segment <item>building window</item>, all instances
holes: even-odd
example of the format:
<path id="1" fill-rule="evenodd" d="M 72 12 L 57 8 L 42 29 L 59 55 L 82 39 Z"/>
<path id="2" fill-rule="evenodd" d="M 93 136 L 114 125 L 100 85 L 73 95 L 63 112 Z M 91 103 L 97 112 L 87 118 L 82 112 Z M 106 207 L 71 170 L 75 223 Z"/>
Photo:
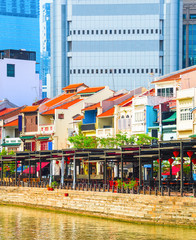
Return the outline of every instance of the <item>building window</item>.
<path id="1" fill-rule="evenodd" d="M 153 69 L 151 69 L 151 73 L 153 73 Z"/>
<path id="2" fill-rule="evenodd" d="M 85 69 L 84 70 L 83 68 L 82 73 L 85 74 Z"/>
<path id="3" fill-rule="evenodd" d="M 128 73 L 130 74 L 130 69 L 128 69 Z"/>
<path id="4" fill-rule="evenodd" d="M 129 35 L 131 32 L 129 28 L 128 33 Z"/>
<path id="5" fill-rule="evenodd" d="M 105 30 L 105 34 L 109 33 L 107 32 L 109 31 Z"/>
<path id="6" fill-rule="evenodd" d="M 158 69 L 155 69 L 155 73 L 157 74 L 158 73 Z"/>
<path id="7" fill-rule="evenodd" d="M 146 34 L 150 33 L 149 32 L 148 28 L 147 30 L 146 28 Z"/>
<path id="8" fill-rule="evenodd" d="M 121 69 L 120 68 L 118 72 L 119 72 L 120 75 L 121 73 Z"/>
<path id="9" fill-rule="evenodd" d="M 126 115 L 126 118 L 129 118 L 129 115 Z"/>
<path id="10" fill-rule="evenodd" d="M 168 97 L 173 97 L 173 88 L 159 88 L 161 89 L 157 89 L 157 96 Z"/>
<path id="11" fill-rule="evenodd" d="M 102 70 L 101 68 L 100 73 L 103 74 L 103 69 Z"/>
<path id="12" fill-rule="evenodd" d="M 114 69 L 114 74 L 118 73 L 117 72 L 117 69 Z"/>
<path id="13" fill-rule="evenodd" d="M 140 32 L 138 28 L 137 30 L 137 34 L 141 33 Z"/>
<path id="14" fill-rule="evenodd" d="M 70 31 L 70 35 L 72 35 L 72 31 Z"/>
<path id="15" fill-rule="evenodd" d="M 135 73 L 135 69 L 132 69 L 132 73 Z"/>
<path id="16" fill-rule="evenodd" d="M 146 73 L 150 72 L 148 71 L 150 70 L 146 69 Z"/>
<path id="17" fill-rule="evenodd" d="M 80 69 L 78 69 L 78 74 L 80 74 Z"/>
<path id="18" fill-rule="evenodd" d="M 87 34 L 89 34 L 89 30 L 87 30 Z"/>
<path id="19" fill-rule="evenodd" d="M 58 119 L 64 119 L 64 114 L 58 114 Z"/>
<path id="20" fill-rule="evenodd" d="M 180 121 L 183 121 L 192 120 L 192 113 L 191 112 L 192 108 L 183 108 L 185 109 L 180 109 Z"/>
<path id="21" fill-rule="evenodd" d="M 70 70 L 70 74 L 72 74 L 72 70 Z"/>
<path id="22" fill-rule="evenodd" d="M 153 34 L 153 29 L 151 29 L 151 34 Z"/>
<path id="23" fill-rule="evenodd" d="M 85 34 L 85 30 L 83 30 L 82 32 L 83 36 Z"/>
<path id="24" fill-rule="evenodd" d="M 135 30 L 133 28 L 132 33 L 133 34 L 135 34 Z"/>
<path id="25" fill-rule="evenodd" d="M 92 36 L 94 34 L 94 30 L 92 30 L 91 32 Z"/>
<path id="26" fill-rule="evenodd" d="M 143 30 L 142 28 L 141 33 L 144 34 L 144 29 Z"/>
<path id="27" fill-rule="evenodd" d="M 74 30 L 73 32 L 74 36 L 76 34 L 76 30 Z"/>
<path id="28" fill-rule="evenodd" d="M 136 112 L 135 115 L 135 122 L 140 122 L 144 121 L 144 112 Z"/>
<path id="29" fill-rule="evenodd" d="M 119 34 L 121 34 L 121 30 L 119 30 Z"/>
<path id="30" fill-rule="evenodd" d="M 105 71 L 106 75 L 108 72 L 106 68 Z"/>
<path id="31" fill-rule="evenodd" d="M 137 71 L 138 74 L 140 72 L 138 68 Z"/>
<path id="32" fill-rule="evenodd" d="M 126 30 L 123 30 L 123 34 L 126 34 Z"/>
<path id="33" fill-rule="evenodd" d="M 117 30 L 114 30 L 114 34 L 117 34 Z"/>
<path id="34" fill-rule="evenodd" d="M 196 19 L 196 14 L 190 14 L 190 19 Z"/>
<path id="35" fill-rule="evenodd" d="M 73 73 L 76 74 L 76 69 L 75 70 L 74 68 Z"/>
<path id="36" fill-rule="evenodd" d="M 103 30 L 102 31 L 101 29 L 100 34 L 103 34 Z"/>
<path id="37" fill-rule="evenodd" d="M 158 29 L 157 30 L 156 28 L 155 33 L 158 34 Z"/>
<path id="38" fill-rule="evenodd" d="M 123 74 L 126 74 L 126 69 L 123 69 Z"/>
<path id="39" fill-rule="evenodd" d="M 87 68 L 87 74 L 91 73 L 90 72 L 89 68 L 88 70 Z"/>
<path id="40" fill-rule="evenodd" d="M 121 118 L 124 119 L 124 115 L 122 115 Z"/>
<path id="41" fill-rule="evenodd" d="M 96 74 L 98 74 L 99 73 L 97 68 L 96 70 Z"/>
<path id="42" fill-rule="evenodd" d="M 141 73 L 144 73 L 144 69 L 141 69 Z"/>
<path id="43" fill-rule="evenodd" d="M 112 34 L 112 30 L 110 30 L 110 34 Z"/>
<path id="44" fill-rule="evenodd" d="M 80 35 L 80 30 L 78 30 L 78 35 Z"/>
<path id="45" fill-rule="evenodd" d="M 97 36 L 99 32 L 97 29 L 96 32 Z"/>
<path id="46" fill-rule="evenodd" d="M 110 73 L 111 75 L 113 71 L 111 70 L 113 69 L 110 69 Z"/>
<path id="47" fill-rule="evenodd" d="M 91 73 L 94 74 L 94 69 L 91 69 Z"/>
<path id="48" fill-rule="evenodd" d="M 15 65 L 13 64 L 7 64 L 7 77 L 15 77 Z"/>

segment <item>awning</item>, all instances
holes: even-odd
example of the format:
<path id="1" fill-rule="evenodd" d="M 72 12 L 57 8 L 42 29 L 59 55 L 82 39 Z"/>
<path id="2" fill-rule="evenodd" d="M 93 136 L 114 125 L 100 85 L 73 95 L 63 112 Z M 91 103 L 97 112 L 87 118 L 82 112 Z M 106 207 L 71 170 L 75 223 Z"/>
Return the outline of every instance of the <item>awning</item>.
<path id="1" fill-rule="evenodd" d="M 173 113 L 173 116 L 172 114 L 169 118 L 162 120 L 163 123 L 167 122 L 165 123 L 169 122 L 173 122 L 176 121 L 176 113 L 177 112 Z"/>
<path id="2" fill-rule="evenodd" d="M 49 136 L 41 136 L 35 139 L 39 140 L 47 140 L 51 137 Z"/>
<path id="3" fill-rule="evenodd" d="M 192 135 L 188 136 L 191 138 L 196 138 L 196 134 L 194 134 Z"/>
<path id="4" fill-rule="evenodd" d="M 15 120 L 10 122 L 4 125 L 4 127 L 11 127 L 18 126 L 18 119 Z"/>
<path id="5" fill-rule="evenodd" d="M 34 136 L 21 136 L 20 139 L 26 140 L 33 139 L 36 137 Z"/>
<path id="6" fill-rule="evenodd" d="M 0 145 L 3 147 L 16 146 L 20 146 L 22 144 L 20 143 L 4 143 Z"/>
<path id="7" fill-rule="evenodd" d="M 42 162 L 41 165 L 41 169 L 45 167 L 50 163 L 48 162 Z M 40 163 L 38 163 L 36 167 L 36 172 L 40 171 Z M 31 174 L 34 174 L 35 172 L 35 167 L 33 166 L 31 166 Z M 29 167 L 22 172 L 24 173 L 29 173 Z"/>

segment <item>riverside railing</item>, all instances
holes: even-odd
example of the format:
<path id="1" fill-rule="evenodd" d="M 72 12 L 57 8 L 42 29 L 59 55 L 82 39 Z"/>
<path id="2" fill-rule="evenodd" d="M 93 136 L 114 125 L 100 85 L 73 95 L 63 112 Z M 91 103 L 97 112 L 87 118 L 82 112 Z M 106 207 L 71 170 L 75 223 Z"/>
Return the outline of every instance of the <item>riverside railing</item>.
<path id="1" fill-rule="evenodd" d="M 145 186 L 141 187 L 139 186 L 131 188 L 131 189 L 123 186 L 119 188 L 118 186 L 112 186 L 112 187 L 108 184 L 98 184 L 80 183 L 76 183 L 74 186 L 73 183 L 68 182 L 62 186 L 61 184 L 53 188 L 55 189 L 59 189 L 71 190 L 80 191 L 101 192 L 109 193 L 134 194 L 146 195 L 163 196 L 175 196 L 182 197 L 181 194 L 180 190 L 178 191 L 173 191 L 171 187 L 167 186 L 162 186 L 161 188 L 155 187 L 156 188 L 152 188 L 149 186 Z M 23 187 L 42 188 L 46 188 L 47 190 L 48 185 L 48 181 L 38 182 L 28 182 L 20 181 L 14 182 L 16 181 L 0 181 L 0 186 L 9 187 Z M 183 193 L 183 197 L 196 197 L 196 188 L 194 187 L 190 189 L 188 189 Z"/>

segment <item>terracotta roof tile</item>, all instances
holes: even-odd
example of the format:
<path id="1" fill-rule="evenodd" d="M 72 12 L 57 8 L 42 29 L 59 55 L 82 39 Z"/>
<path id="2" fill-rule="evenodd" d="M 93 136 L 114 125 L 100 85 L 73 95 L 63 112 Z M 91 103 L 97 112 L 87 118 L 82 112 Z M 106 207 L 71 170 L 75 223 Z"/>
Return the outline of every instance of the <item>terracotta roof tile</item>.
<path id="1" fill-rule="evenodd" d="M 2 116 L 13 111 L 17 109 L 18 108 L 7 108 L 5 109 L 0 111 L 0 116 Z"/>
<path id="2" fill-rule="evenodd" d="M 65 94 L 61 94 L 61 95 L 54 98 L 44 103 L 44 104 L 46 107 L 50 107 L 54 106 L 58 104 L 64 100 L 69 98 L 73 96 L 75 94 L 71 93 L 69 94 L 63 93 Z"/>
<path id="3" fill-rule="evenodd" d="M 32 106 L 28 106 L 24 108 L 21 112 L 21 113 L 30 112 L 36 112 L 38 110 L 39 106 L 40 105 L 36 105 Z"/>
<path id="4" fill-rule="evenodd" d="M 72 120 L 81 120 L 85 117 L 81 115 L 76 117 Z"/>
<path id="5" fill-rule="evenodd" d="M 79 83 L 77 84 L 71 84 L 63 88 L 63 90 L 68 90 L 75 89 L 83 85 L 87 87 L 84 83 Z"/>
<path id="6" fill-rule="evenodd" d="M 15 120 L 10 122 L 4 125 L 4 127 L 17 126 L 18 126 L 18 119 Z"/>
<path id="7" fill-rule="evenodd" d="M 83 111 L 94 110 L 98 108 L 99 106 L 100 108 L 100 102 L 95 104 L 94 104 L 83 109 L 81 110 Z"/>
<path id="8" fill-rule="evenodd" d="M 117 105 L 122 106 L 123 106 L 131 102 L 132 102 L 132 101 L 134 97 L 135 96 L 133 96 L 129 98 Z"/>
<path id="9" fill-rule="evenodd" d="M 187 73 L 192 72 L 196 70 L 196 67 L 190 67 L 192 68 L 185 69 L 181 71 L 178 71 L 176 74 L 176 72 L 172 75 L 167 76 L 167 75 L 159 80 L 151 82 L 153 83 L 151 84 L 154 84 L 164 82 L 175 80 L 180 80 L 180 76 Z"/>
<path id="10" fill-rule="evenodd" d="M 59 106 L 55 108 L 54 108 L 42 113 L 43 115 L 54 114 L 55 114 L 55 109 L 67 109 L 71 106 L 83 100 L 84 99 L 76 99 L 72 101 L 71 101 L 61 105 L 62 106 Z"/>
<path id="11" fill-rule="evenodd" d="M 106 87 L 91 87 L 93 88 L 88 88 L 83 90 L 79 92 L 78 93 L 78 94 L 91 93 L 95 93 L 99 91 L 104 89 Z"/>
<path id="12" fill-rule="evenodd" d="M 127 94 L 119 94 L 119 95 L 111 97 L 111 98 L 105 100 L 108 101 L 114 101 L 119 98 Z"/>
<path id="13" fill-rule="evenodd" d="M 114 115 L 114 107 L 101 114 L 96 117 L 109 117 Z"/>

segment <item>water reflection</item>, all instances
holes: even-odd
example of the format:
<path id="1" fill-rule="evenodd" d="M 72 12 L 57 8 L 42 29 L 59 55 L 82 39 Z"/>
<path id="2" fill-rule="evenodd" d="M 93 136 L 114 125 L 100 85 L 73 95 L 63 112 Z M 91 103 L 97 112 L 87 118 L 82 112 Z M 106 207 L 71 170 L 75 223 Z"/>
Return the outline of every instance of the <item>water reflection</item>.
<path id="1" fill-rule="evenodd" d="M 97 239 L 98 240 L 124 240 L 128 239 L 153 240 L 182 240 L 180 239 L 192 240 L 196 240 L 196 230 L 192 229 L 175 228 L 155 226 L 141 225 L 117 222 L 77 216 L 55 213 L 19 208 L 0 206 L 0 239 L 10 239 L 30 240 L 37 239 L 41 240 L 52 239 L 81 240 Z"/>

